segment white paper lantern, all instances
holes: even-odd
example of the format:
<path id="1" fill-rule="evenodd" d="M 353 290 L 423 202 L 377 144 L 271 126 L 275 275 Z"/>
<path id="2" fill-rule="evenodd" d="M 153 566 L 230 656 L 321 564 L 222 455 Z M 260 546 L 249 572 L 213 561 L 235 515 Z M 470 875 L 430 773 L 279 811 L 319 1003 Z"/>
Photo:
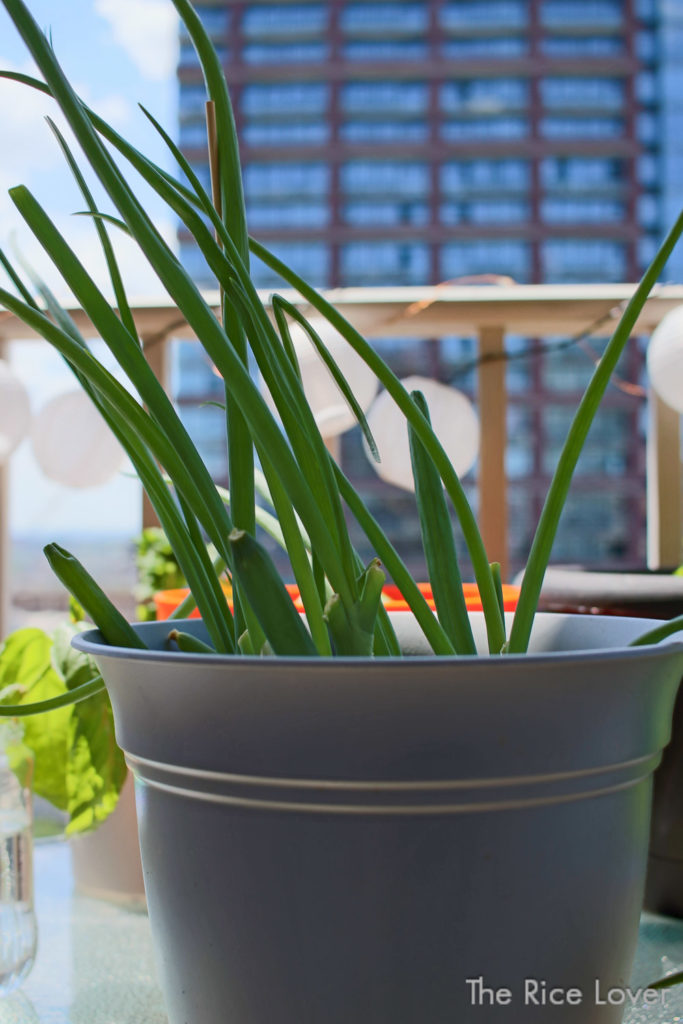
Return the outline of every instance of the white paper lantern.
<path id="1" fill-rule="evenodd" d="M 123 450 L 97 410 L 84 392 L 74 391 L 59 395 L 48 402 L 34 420 L 31 437 L 35 457 L 45 475 L 50 479 L 67 487 L 79 488 L 97 487 L 107 482 L 121 469 L 125 456 Z"/>
<path id="2" fill-rule="evenodd" d="M 459 476 L 463 476 L 474 465 L 479 447 L 479 422 L 472 404 L 462 392 L 433 380 L 417 376 L 412 376 L 402 380 L 403 385 L 409 393 L 417 389 L 423 393 L 428 405 L 433 429 Z M 388 392 L 383 391 L 374 402 L 367 415 L 368 424 L 377 444 L 381 462 L 375 462 L 366 447 L 366 453 L 377 473 L 385 481 L 408 490 L 414 490 L 407 423 L 404 416 Z"/>
<path id="3" fill-rule="evenodd" d="M 683 414 L 683 306 L 677 306 L 666 315 L 652 333 L 647 350 L 647 367 L 652 388 L 663 401 L 678 412 Z"/>
<path id="4" fill-rule="evenodd" d="M 290 332 L 300 368 L 304 391 L 322 436 L 328 440 L 356 426 L 356 420 L 334 380 L 304 329 L 294 322 L 290 327 Z M 341 335 L 323 318 L 312 318 L 308 321 L 324 343 L 348 384 L 362 410 L 367 410 L 376 394 L 378 385 L 375 375 Z M 272 398 L 263 390 L 270 407 L 274 408 Z"/>
<path id="5" fill-rule="evenodd" d="M 30 426 L 31 415 L 29 398 L 25 388 L 19 379 L 14 375 L 6 361 L 0 359 L 0 465 L 4 464 L 15 449 L 27 434 Z"/>

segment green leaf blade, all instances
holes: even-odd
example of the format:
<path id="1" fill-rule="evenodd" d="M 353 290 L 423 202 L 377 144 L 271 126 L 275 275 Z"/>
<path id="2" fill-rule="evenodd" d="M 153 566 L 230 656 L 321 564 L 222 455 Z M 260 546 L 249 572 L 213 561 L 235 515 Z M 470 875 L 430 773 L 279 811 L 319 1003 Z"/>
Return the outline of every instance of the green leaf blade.
<path id="1" fill-rule="evenodd" d="M 298 613 L 268 553 L 254 538 L 242 531 L 235 530 L 229 535 L 234 558 L 235 573 L 242 583 L 248 600 L 274 654 L 282 656 L 293 656 L 316 657 L 317 650 Z"/>
<path id="2" fill-rule="evenodd" d="M 450 517 L 439 473 L 411 424 L 408 424 L 409 444 L 424 554 L 438 618 L 458 654 L 476 654 L 476 648 L 469 620 Z M 415 390 L 410 396 L 427 422 L 430 423 L 429 409 L 423 394 Z"/>
<path id="3" fill-rule="evenodd" d="M 558 461 L 533 540 L 510 633 L 509 646 L 510 653 L 526 652 L 546 569 L 574 472 L 586 438 L 619 359 L 631 335 L 639 315 L 650 293 L 683 231 L 683 212 L 678 218 L 643 276 L 619 322 L 580 402 Z"/>

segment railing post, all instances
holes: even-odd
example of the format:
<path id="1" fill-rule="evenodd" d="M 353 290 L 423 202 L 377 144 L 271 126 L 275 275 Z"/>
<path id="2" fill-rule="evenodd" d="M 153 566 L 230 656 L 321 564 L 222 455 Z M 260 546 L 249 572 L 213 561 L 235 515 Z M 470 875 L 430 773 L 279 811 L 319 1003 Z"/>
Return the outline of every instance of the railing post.
<path id="1" fill-rule="evenodd" d="M 681 560 L 681 476 L 680 415 L 663 401 L 650 389 L 648 408 L 649 421 L 647 435 L 647 556 L 648 568 L 672 568 L 678 566 Z"/>
<path id="2" fill-rule="evenodd" d="M 478 488 L 479 492 L 479 522 L 483 540 L 490 560 L 500 562 L 502 579 L 507 581 L 508 567 L 507 517 L 507 502 L 505 460 L 507 438 L 506 415 L 507 410 L 504 350 L 504 327 L 483 327 L 479 331 L 479 356 L 486 360 L 478 368 L 478 399 L 481 436 L 479 462 Z"/>
<path id="3" fill-rule="evenodd" d="M 167 333 L 142 336 L 144 353 L 149 364 L 158 380 L 162 385 L 165 391 L 169 392 L 170 382 L 170 361 L 168 355 L 168 348 Z M 153 506 L 144 490 L 142 496 L 142 523 L 143 529 L 152 526 L 159 526 L 159 521 Z"/>

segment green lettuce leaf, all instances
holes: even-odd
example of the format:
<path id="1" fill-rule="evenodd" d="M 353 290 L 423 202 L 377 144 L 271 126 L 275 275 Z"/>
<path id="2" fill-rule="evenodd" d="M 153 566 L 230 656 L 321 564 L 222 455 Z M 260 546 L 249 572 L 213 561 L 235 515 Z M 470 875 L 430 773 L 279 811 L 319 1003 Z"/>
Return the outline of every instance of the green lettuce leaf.
<path id="1" fill-rule="evenodd" d="M 107 692 L 103 691 L 70 707 L 70 754 L 67 770 L 68 811 L 71 817 L 66 833 L 85 831 L 96 826 L 114 810 L 128 771 L 123 755 L 115 740 L 113 712 Z M 52 660 L 67 689 L 72 689 L 100 676 L 94 661 L 87 655 L 74 649 L 70 644 L 74 634 L 90 626 L 66 625 L 55 631 Z"/>
<path id="2" fill-rule="evenodd" d="M 112 710 L 106 691 L 76 704 L 24 719 L 24 743 L 32 750 L 35 760 L 33 791 L 61 810 L 68 812 L 70 819 L 66 833 L 87 831 L 103 821 L 115 808 L 126 774 L 125 758 L 115 742 Z M 69 646 L 73 635 L 85 627 L 66 625 L 57 629 L 52 638 L 40 629 L 22 629 L 10 635 L 0 650 L 0 703 L 29 703 L 57 696 L 96 677 L 98 670 L 91 658 Z"/>
<path id="3" fill-rule="evenodd" d="M 58 696 L 65 691 L 65 684 L 53 666 L 51 656 L 53 643 L 50 637 L 40 629 L 29 628 L 17 631 L 7 638 L 0 652 L 0 700 L 4 703 L 29 703 Z M 68 807 L 67 778 L 66 768 L 69 758 L 71 708 L 66 707 L 24 720 L 24 742 L 32 751 L 35 759 L 33 783 L 33 791 L 61 810 L 66 811 Z"/>

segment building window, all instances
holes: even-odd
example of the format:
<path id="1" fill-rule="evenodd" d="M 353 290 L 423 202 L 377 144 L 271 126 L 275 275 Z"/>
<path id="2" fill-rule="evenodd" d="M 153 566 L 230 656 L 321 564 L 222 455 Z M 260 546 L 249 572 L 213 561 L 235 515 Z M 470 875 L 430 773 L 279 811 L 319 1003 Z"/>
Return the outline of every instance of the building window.
<path id="1" fill-rule="evenodd" d="M 204 28 L 213 39 L 225 38 L 230 22 L 229 10 L 224 6 L 216 6 L 198 3 L 193 5 L 196 12 L 200 17 Z M 181 20 L 180 27 L 180 37 L 182 42 L 189 39 L 186 27 Z"/>
<path id="2" fill-rule="evenodd" d="M 581 491 L 569 496 L 564 508 L 553 550 L 553 557 L 558 561 L 587 564 L 625 558 L 631 547 L 630 536 L 633 530 L 634 517 L 630 511 L 627 500 L 621 492 Z M 552 454 L 559 453 L 559 449 L 555 449 Z"/>
<path id="3" fill-rule="evenodd" d="M 286 35 L 303 36 L 323 33 L 328 27 L 328 5 L 321 3 L 289 3 L 281 5 L 270 5 L 252 4 L 244 13 L 241 26 L 243 35 L 247 38 L 260 38 Z"/>
<path id="4" fill-rule="evenodd" d="M 646 193 L 639 196 L 637 202 L 637 208 L 638 222 L 641 226 L 651 228 L 658 227 L 660 218 L 658 198 L 650 193 Z"/>
<path id="5" fill-rule="evenodd" d="M 413 122 L 403 121 L 349 121 L 341 125 L 339 131 L 340 137 L 344 142 L 355 143 L 369 142 L 374 143 L 417 143 L 426 141 L 429 134 L 429 128 L 425 122 L 417 121 Z"/>
<path id="6" fill-rule="evenodd" d="M 330 221 L 330 210 L 328 204 L 316 202 L 305 202 L 285 203 L 248 203 L 247 208 L 247 217 L 250 229 L 257 231 L 270 229 L 291 228 L 301 228 L 316 229 L 326 227 Z"/>
<path id="7" fill-rule="evenodd" d="M 375 115 L 390 112 L 397 116 L 408 117 L 426 110 L 428 102 L 428 86 L 424 83 L 372 82 L 353 82 L 343 85 L 340 91 L 340 104 L 343 111 Z"/>
<path id="8" fill-rule="evenodd" d="M 429 278 L 429 247 L 423 243 L 409 243 L 393 242 L 353 242 L 342 246 L 340 256 L 340 271 L 343 285 L 359 285 L 371 282 L 386 284 L 424 284 Z"/>
<path id="9" fill-rule="evenodd" d="M 211 195 L 211 180 L 210 169 L 207 161 L 206 160 L 202 162 L 192 162 L 191 165 L 192 169 L 202 185 L 207 194 Z"/>
<path id="10" fill-rule="evenodd" d="M 444 57 L 448 59 L 487 58 L 512 57 L 523 56 L 528 53 L 529 46 L 528 41 L 524 36 L 509 36 L 511 37 L 489 38 L 453 39 L 445 41 L 441 46 L 441 51 Z"/>
<path id="11" fill-rule="evenodd" d="M 246 197 L 287 196 L 321 196 L 329 193 L 330 181 L 330 170 L 327 165 L 320 163 L 268 163 L 264 164 L 248 164 L 244 170 L 244 188 Z"/>
<path id="12" fill-rule="evenodd" d="M 586 56 L 590 57 L 611 56 L 623 54 L 625 49 L 624 38 L 617 36 L 546 36 L 541 41 L 541 51 L 549 57 L 575 57 Z"/>
<path id="13" fill-rule="evenodd" d="M 507 424 L 508 443 L 505 454 L 505 466 L 506 478 L 510 480 L 522 479 L 534 474 L 534 453 L 535 443 L 533 418 L 531 412 L 516 405 L 508 405 L 506 418 Z"/>
<path id="14" fill-rule="evenodd" d="M 622 476 L 625 472 L 629 445 L 633 433 L 630 421 L 630 413 L 623 409 L 602 407 L 595 419 L 588 440 L 578 462 L 576 472 L 577 476 L 588 475 Z M 542 412 L 549 443 L 543 454 L 544 470 L 549 473 L 553 471 L 562 446 L 569 430 L 574 414 L 574 408 L 549 403 Z M 555 372 L 551 374 L 549 384 L 553 389 L 565 391 L 573 376 L 577 381 L 589 378 L 592 368 L 590 362 L 576 363 L 572 374 L 569 367 L 570 359 L 565 359 L 560 362 Z"/>
<path id="15" fill-rule="evenodd" d="M 527 338 L 514 335 L 506 335 L 505 344 L 506 351 L 511 357 L 505 369 L 506 385 L 508 392 L 526 395 L 534 387 L 532 361 L 528 358 L 519 358 L 518 353 L 528 351 L 530 342 Z M 519 437 L 520 447 L 527 447 L 523 437 Z M 510 430 L 508 436 L 516 442 L 517 438 Z M 533 452 L 533 445 L 529 445 L 529 451 Z M 515 408 L 515 406 L 509 406 L 508 411 Z"/>
<path id="16" fill-rule="evenodd" d="M 444 84 L 440 89 L 440 104 L 442 109 L 448 111 L 464 110 L 480 113 L 494 113 L 509 109 L 517 109 L 528 104 L 528 81 L 521 79 L 496 78 L 498 79 L 473 79 L 461 80 Z"/>
<path id="17" fill-rule="evenodd" d="M 651 263 L 655 256 L 659 247 L 659 242 L 658 238 L 651 235 L 646 235 L 638 240 L 637 253 L 638 263 L 641 269 L 645 268 Z"/>
<path id="18" fill-rule="evenodd" d="M 625 179 L 625 166 L 623 161 L 617 158 L 548 157 L 542 160 L 540 165 L 541 179 L 545 187 L 551 189 L 561 189 L 578 190 L 611 188 L 622 183 Z"/>
<path id="19" fill-rule="evenodd" d="M 340 177 L 342 191 L 348 194 L 380 194 L 384 196 L 388 194 L 411 196 L 423 196 L 428 194 L 430 189 L 430 178 L 428 165 L 421 163 L 403 163 L 399 161 L 378 161 L 361 160 L 348 162 L 341 168 Z"/>
<path id="20" fill-rule="evenodd" d="M 414 40 L 385 40 L 381 41 L 356 41 L 345 43 L 342 49 L 343 58 L 352 61 L 408 61 L 423 60 L 427 58 L 429 51 L 427 43 Z"/>
<path id="21" fill-rule="evenodd" d="M 654 73 L 650 71 L 643 71 L 636 75 L 635 82 L 635 91 L 637 100 L 644 104 L 651 104 L 656 102 L 657 98 L 657 79 Z"/>
<path id="22" fill-rule="evenodd" d="M 268 246 L 271 252 L 314 287 L 325 287 L 329 284 L 330 254 L 329 246 L 321 242 L 271 242 Z M 252 277 L 257 287 L 262 288 L 283 287 L 283 280 L 257 258 L 252 257 Z"/>
<path id="23" fill-rule="evenodd" d="M 640 184 L 651 186 L 657 186 L 659 182 L 659 162 L 657 157 L 651 154 L 641 154 L 638 158 L 636 164 L 637 177 Z"/>
<path id="24" fill-rule="evenodd" d="M 649 20 L 654 18 L 657 12 L 658 0 L 635 0 L 635 12 L 638 17 L 643 20 Z"/>
<path id="25" fill-rule="evenodd" d="M 457 29 L 482 24 L 490 26 L 520 27 L 526 25 L 528 18 L 528 3 L 524 0 L 469 0 L 469 2 L 453 2 L 444 4 L 439 11 L 439 19 L 442 27 Z"/>
<path id="26" fill-rule="evenodd" d="M 215 276 L 209 268 L 201 251 L 193 241 L 192 243 L 181 243 L 179 249 L 179 258 L 183 266 L 196 283 L 201 287 L 208 288 L 216 288 L 216 282 Z"/>
<path id="27" fill-rule="evenodd" d="M 196 446 L 200 449 L 203 462 L 214 480 L 224 480 L 226 473 L 225 413 L 220 409 L 205 403 L 192 405 L 181 401 L 179 411 L 181 420 Z M 213 375 L 208 367 L 204 366 L 204 381 Z"/>
<path id="28" fill-rule="evenodd" d="M 541 80 L 540 86 L 543 103 L 547 107 L 619 107 L 623 105 L 624 97 L 623 81 L 603 78 L 555 77 Z"/>
<path id="29" fill-rule="evenodd" d="M 219 399 L 224 392 L 224 386 L 220 378 L 211 371 L 211 362 L 202 347 L 192 342 L 180 341 L 172 346 L 173 362 L 173 376 L 177 383 L 176 393 L 181 402 L 194 401 L 201 401 L 207 398 Z"/>
<path id="30" fill-rule="evenodd" d="M 599 139 L 621 137 L 624 133 L 624 122 L 621 118 L 571 117 L 554 116 L 541 118 L 539 126 L 542 137 L 553 139 L 570 138 Z"/>
<path id="31" fill-rule="evenodd" d="M 189 65 L 196 66 L 198 62 L 197 55 L 193 43 L 189 42 L 181 42 L 179 53 L 179 65 L 184 66 Z M 214 43 L 214 48 L 219 59 L 223 64 L 227 63 L 231 56 L 231 52 L 227 46 Z"/>
<path id="32" fill-rule="evenodd" d="M 463 192 L 518 191 L 527 190 L 530 182 L 530 166 L 528 161 L 515 159 L 489 160 L 481 159 L 472 161 L 452 162 L 443 165 L 441 169 L 441 189 L 444 194 L 458 194 Z"/>
<path id="33" fill-rule="evenodd" d="M 568 345 L 568 338 L 556 337 L 546 339 L 548 348 L 540 362 L 543 387 L 549 391 L 559 393 L 571 391 L 582 393 L 587 386 L 594 370 L 594 365 L 588 353 L 577 345 Z M 566 411 L 555 414 L 553 436 L 554 443 L 561 444 L 570 426 L 572 413 Z M 597 339 L 590 343 L 600 347 L 603 352 L 602 341 Z"/>
<path id="34" fill-rule="evenodd" d="M 623 243 L 601 239 L 552 239 L 544 242 L 541 248 L 544 273 L 544 280 L 552 282 L 624 281 L 626 267 L 625 248 Z"/>
<path id="35" fill-rule="evenodd" d="M 428 11 L 426 5 L 422 3 L 363 2 L 347 4 L 341 14 L 340 23 L 343 31 L 348 34 L 377 33 L 399 35 L 424 32 L 428 25 Z"/>
<path id="36" fill-rule="evenodd" d="M 247 116 L 255 117 L 259 116 L 281 118 L 285 111 L 287 116 L 298 115 L 319 115 L 325 113 L 328 106 L 330 89 L 326 83 L 308 83 L 258 84 L 247 84 L 240 93 L 240 110 Z"/>
<path id="37" fill-rule="evenodd" d="M 541 7 L 541 20 L 543 24 L 554 26 L 575 25 L 620 26 L 623 14 L 621 3 L 616 0 L 546 0 Z"/>
<path id="38" fill-rule="evenodd" d="M 514 139 L 525 138 L 529 133 L 529 123 L 526 118 L 506 117 L 488 117 L 483 118 L 454 119 L 443 123 L 440 127 L 440 134 L 443 139 L 450 141 L 463 141 L 479 139 Z"/>
<path id="39" fill-rule="evenodd" d="M 478 342 L 475 337 L 447 336 L 439 339 L 434 343 L 438 346 L 438 357 L 439 379 L 447 381 L 455 387 L 471 395 L 476 391 L 477 381 L 476 363 Z M 421 372 L 420 366 L 417 372 Z"/>
<path id="40" fill-rule="evenodd" d="M 487 199 L 483 201 L 470 201 L 443 203 L 440 208 L 440 221 L 445 224 L 471 223 L 476 224 L 517 223 L 528 220 L 530 213 L 528 203 L 521 201 L 500 201 Z"/>
<path id="41" fill-rule="evenodd" d="M 601 223 L 621 221 L 625 215 L 624 203 L 611 200 L 589 199 L 582 200 L 553 198 L 543 200 L 541 204 L 541 217 L 547 223 Z"/>
<path id="42" fill-rule="evenodd" d="M 265 121 L 247 122 L 242 129 L 241 138 L 248 145 L 256 147 L 261 146 L 319 145 L 329 142 L 330 134 L 330 127 L 327 122 L 317 121 L 306 121 L 300 122 L 286 120 L 282 121 Z"/>
<path id="43" fill-rule="evenodd" d="M 493 274 L 509 276 L 520 282 L 528 280 L 530 269 L 530 255 L 528 243 L 519 240 L 503 238 L 449 243 L 442 247 L 440 256 L 441 274 L 442 278 L 449 279 L 468 275 Z"/>
<path id="44" fill-rule="evenodd" d="M 330 49 L 328 43 L 318 42 L 309 43 L 275 44 L 256 43 L 245 46 L 241 54 L 246 64 L 255 64 L 312 63 L 319 63 L 329 57 Z"/>
<path id="45" fill-rule="evenodd" d="M 204 85 L 191 85 L 183 84 L 180 89 L 179 96 L 179 117 L 181 121 L 186 118 L 199 117 L 204 118 L 205 112 L 205 106 L 208 96 Z"/>
<path id="46" fill-rule="evenodd" d="M 430 218 L 430 209 L 426 203 L 408 201 L 400 202 L 350 202 L 343 205 L 342 210 L 342 218 L 346 224 L 360 227 L 375 226 L 395 227 L 405 225 L 424 225 L 428 223 Z"/>
<path id="47" fill-rule="evenodd" d="M 635 44 L 636 54 L 641 61 L 646 62 L 650 62 L 655 60 L 657 55 L 657 46 L 655 34 L 649 30 L 641 30 L 636 33 L 635 40 Z"/>
<path id="48" fill-rule="evenodd" d="M 649 111 L 642 111 L 637 115 L 636 122 L 636 130 L 637 138 L 647 146 L 655 146 L 658 140 L 660 132 L 659 124 L 657 116 L 653 113 Z"/>
<path id="49" fill-rule="evenodd" d="M 181 147 L 194 148 L 207 148 L 207 129 L 205 120 L 194 120 L 192 121 L 181 121 L 179 127 L 179 144 Z"/>

